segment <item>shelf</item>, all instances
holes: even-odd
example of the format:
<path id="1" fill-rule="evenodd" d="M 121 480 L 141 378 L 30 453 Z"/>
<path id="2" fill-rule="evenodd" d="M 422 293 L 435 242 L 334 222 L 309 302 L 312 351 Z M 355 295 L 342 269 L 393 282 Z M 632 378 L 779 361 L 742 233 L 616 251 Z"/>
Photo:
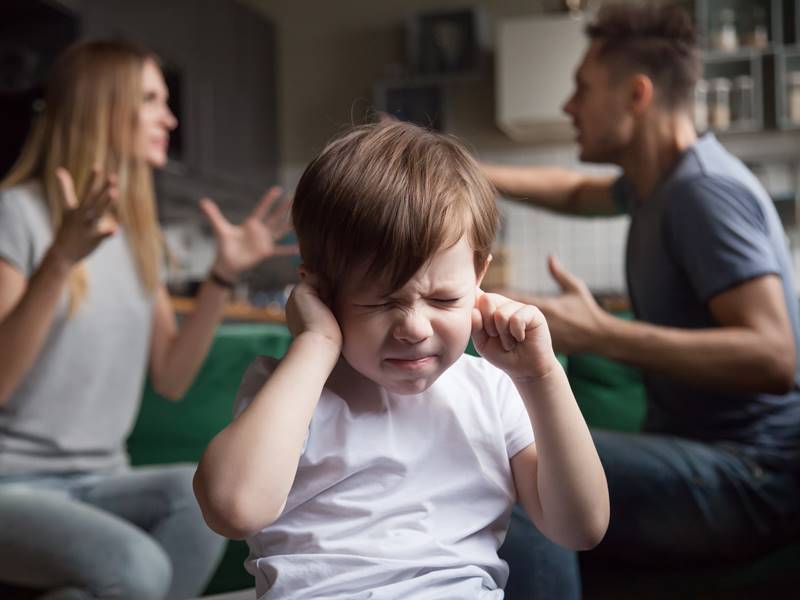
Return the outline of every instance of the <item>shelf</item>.
<path id="1" fill-rule="evenodd" d="M 235 301 L 231 301 L 224 307 L 223 316 L 223 320 L 264 322 L 285 323 L 285 314 L 283 310 L 268 307 L 262 308 L 256 307 L 248 303 Z M 171 301 L 173 308 L 178 315 L 183 316 L 193 312 L 195 305 L 195 298 L 172 296 Z"/>
<path id="2" fill-rule="evenodd" d="M 741 48 L 733 52 L 729 52 L 718 50 L 702 50 L 700 54 L 701 61 L 706 64 L 710 63 L 731 62 L 742 62 L 754 60 L 760 60 L 766 55 L 774 53 L 775 49 L 772 45 L 765 48 Z"/>

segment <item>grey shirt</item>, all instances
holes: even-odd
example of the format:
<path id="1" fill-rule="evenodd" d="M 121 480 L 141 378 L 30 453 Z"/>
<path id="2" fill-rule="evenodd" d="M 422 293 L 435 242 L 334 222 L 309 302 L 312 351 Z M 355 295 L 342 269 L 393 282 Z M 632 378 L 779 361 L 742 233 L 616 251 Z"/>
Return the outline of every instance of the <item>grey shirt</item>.
<path id="1" fill-rule="evenodd" d="M 709 301 L 718 294 L 761 275 L 776 274 L 781 280 L 796 347 L 799 339 L 798 310 L 792 266 L 781 223 L 771 199 L 749 170 L 719 144 L 714 135 L 706 134 L 684 153 L 670 174 L 645 201 L 639 201 L 625 175 L 614 186 L 615 199 L 632 217 L 626 252 L 627 280 L 635 318 L 661 326 L 696 329 L 720 326 L 710 313 Z M 700 440 L 734 444 L 766 464 L 781 466 L 800 464 L 800 368 L 795 369 L 795 390 L 785 395 L 715 392 L 656 373 L 644 373 L 649 402 L 645 429 Z"/>
<path id="2" fill-rule="evenodd" d="M 147 360 L 153 312 L 153 298 L 141 285 L 124 232 L 120 230 L 85 259 L 89 277 L 88 294 L 75 316 L 68 318 L 66 286 L 58 303 L 55 318 L 42 349 L 31 369 L 18 385 L 5 405 L 0 407 L 0 476 L 7 475 L 112 469 L 127 464 L 125 442 L 137 414 Z M 47 206 L 38 182 L 29 182 L 0 193 L 0 258 L 15 267 L 28 279 L 36 270 L 53 239 Z"/>

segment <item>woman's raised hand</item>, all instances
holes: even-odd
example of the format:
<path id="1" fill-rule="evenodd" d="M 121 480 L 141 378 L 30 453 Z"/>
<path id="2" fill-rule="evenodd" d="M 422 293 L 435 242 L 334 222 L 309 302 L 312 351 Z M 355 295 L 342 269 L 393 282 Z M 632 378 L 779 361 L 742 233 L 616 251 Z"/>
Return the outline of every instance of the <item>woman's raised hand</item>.
<path id="1" fill-rule="evenodd" d="M 117 183 L 115 175 L 101 175 L 98 168 L 92 170 L 87 188 L 81 199 L 77 197 L 72 176 L 66 169 L 59 167 L 55 172 L 64 206 L 63 217 L 54 238 L 53 248 L 61 258 L 73 264 L 78 262 L 87 256 L 105 239 L 115 233 L 118 223 L 109 210 L 118 197 Z"/>
<path id="2" fill-rule="evenodd" d="M 292 203 L 287 200 L 280 202 L 282 191 L 280 187 L 275 186 L 267 190 L 256 207 L 240 225 L 233 225 L 224 217 L 216 204 L 208 198 L 202 199 L 200 204 L 214 231 L 217 241 L 217 257 L 212 268 L 215 273 L 232 280 L 236 279 L 241 272 L 253 267 L 264 259 L 274 256 L 298 254 L 297 244 L 277 244 L 292 228 L 287 215 Z"/>

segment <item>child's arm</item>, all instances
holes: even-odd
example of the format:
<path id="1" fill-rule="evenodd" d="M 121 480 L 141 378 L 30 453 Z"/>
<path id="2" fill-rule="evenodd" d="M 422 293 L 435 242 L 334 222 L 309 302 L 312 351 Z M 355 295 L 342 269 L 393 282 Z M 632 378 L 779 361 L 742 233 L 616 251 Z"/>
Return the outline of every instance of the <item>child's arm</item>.
<path id="1" fill-rule="evenodd" d="M 518 498 L 535 524 L 547 537 L 564 546 L 578 550 L 588 549 L 599 543 L 605 533 L 609 518 L 609 499 L 605 475 L 588 429 L 572 393 L 565 373 L 554 354 L 547 324 L 541 312 L 533 306 L 521 304 L 496 294 L 480 293 L 473 316 L 473 339 L 480 354 L 510 376 L 523 399 L 534 429 L 535 443 L 515 455 L 511 463 Z"/>
<path id="2" fill-rule="evenodd" d="M 324 385 L 339 356 L 341 348 L 341 332 L 335 318 L 319 297 L 313 277 L 309 276 L 294 289 L 287 305 L 287 321 L 295 338 L 286 355 L 266 381 L 245 411 L 213 439 L 201 458 L 194 480 L 194 490 L 206 521 L 211 528 L 229 538 L 243 538 L 270 524 L 281 514 L 293 482 L 310 422 Z"/>

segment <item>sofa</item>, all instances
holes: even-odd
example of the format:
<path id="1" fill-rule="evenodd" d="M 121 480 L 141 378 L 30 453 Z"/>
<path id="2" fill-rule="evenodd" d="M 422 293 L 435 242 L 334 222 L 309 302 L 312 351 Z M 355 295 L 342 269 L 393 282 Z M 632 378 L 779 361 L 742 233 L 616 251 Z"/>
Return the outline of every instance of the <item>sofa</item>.
<path id="1" fill-rule="evenodd" d="M 239 324 L 227 323 L 220 326 L 209 354 L 195 382 L 181 402 L 170 402 L 158 396 L 148 385 L 145 390 L 140 415 L 127 443 L 132 461 L 135 465 L 177 462 L 196 462 L 210 439 L 230 421 L 233 401 L 242 373 L 257 355 L 283 356 L 290 342 L 290 335 L 284 326 L 276 324 Z M 600 568 L 582 565 L 585 598 L 782 598 L 784 589 L 800 589 L 800 540 L 794 544 L 780 548 L 762 557 L 734 565 L 651 572 L 640 569 L 627 569 L 617 565 Z M 583 354 L 561 358 L 584 416 L 591 427 L 635 432 L 640 428 L 645 412 L 645 394 L 637 369 L 594 355 Z M 254 587 L 253 579 L 241 566 L 248 554 L 244 541 L 230 541 L 220 566 L 206 589 L 208 595 Z"/>

